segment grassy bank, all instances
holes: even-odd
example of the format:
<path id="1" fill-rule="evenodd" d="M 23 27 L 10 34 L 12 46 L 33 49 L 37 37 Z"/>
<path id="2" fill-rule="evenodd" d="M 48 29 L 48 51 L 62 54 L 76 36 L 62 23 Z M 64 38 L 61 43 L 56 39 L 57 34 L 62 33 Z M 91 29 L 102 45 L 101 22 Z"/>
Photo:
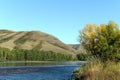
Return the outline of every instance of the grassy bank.
<path id="1" fill-rule="evenodd" d="M 80 68 L 73 72 L 73 80 L 120 80 L 120 63 L 108 62 L 104 63 L 99 61 L 91 61 L 93 62 L 89 62 L 81 68 Z"/>

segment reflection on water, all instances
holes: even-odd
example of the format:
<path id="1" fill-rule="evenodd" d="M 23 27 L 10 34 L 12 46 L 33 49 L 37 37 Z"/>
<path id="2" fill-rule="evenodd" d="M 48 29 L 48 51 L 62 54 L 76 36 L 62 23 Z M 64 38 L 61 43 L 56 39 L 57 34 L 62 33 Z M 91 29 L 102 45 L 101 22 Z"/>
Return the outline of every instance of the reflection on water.
<path id="1" fill-rule="evenodd" d="M 0 80 L 70 80 L 73 69 L 74 70 L 83 64 L 85 63 L 83 62 L 84 63 L 80 62 L 43 62 L 29 63 L 31 62 L 26 63 L 22 62 L 23 63 L 0 63 L 1 64 L 0 66 L 3 66 L 0 69 Z M 6 67 L 3 67 L 4 66 Z"/>
<path id="2" fill-rule="evenodd" d="M 56 62 L 52 61 L 50 62 L 44 61 L 42 62 L 0 62 L 0 67 L 11 67 L 24 66 L 53 66 L 58 65 L 56 66 L 61 65 L 68 65 L 66 66 L 71 65 L 79 65 L 83 63 L 86 63 L 84 62 Z"/>

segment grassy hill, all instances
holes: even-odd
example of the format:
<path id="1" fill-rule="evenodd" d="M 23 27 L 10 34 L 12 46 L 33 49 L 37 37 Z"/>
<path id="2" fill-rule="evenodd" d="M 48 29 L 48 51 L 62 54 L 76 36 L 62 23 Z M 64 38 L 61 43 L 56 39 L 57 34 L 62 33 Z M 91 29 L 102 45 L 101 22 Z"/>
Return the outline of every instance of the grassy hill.
<path id="1" fill-rule="evenodd" d="M 15 48 L 22 49 L 26 49 L 28 50 L 35 49 L 47 51 L 53 51 L 59 53 L 63 53 L 74 54 L 74 50 L 69 46 L 65 44 L 55 37 L 49 34 L 43 32 L 37 31 L 19 31 L 19 32 L 7 30 L 0 30 L 0 47 L 8 48 L 12 50 L 13 49 L 17 49 Z"/>

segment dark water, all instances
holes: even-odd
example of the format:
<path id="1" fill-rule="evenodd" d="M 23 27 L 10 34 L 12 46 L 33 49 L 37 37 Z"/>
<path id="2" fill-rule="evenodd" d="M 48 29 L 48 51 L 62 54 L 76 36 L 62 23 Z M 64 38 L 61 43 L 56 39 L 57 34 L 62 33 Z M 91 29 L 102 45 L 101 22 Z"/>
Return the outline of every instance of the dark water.
<path id="1" fill-rule="evenodd" d="M 0 80 L 71 80 L 71 75 L 73 71 L 74 70 L 80 66 L 84 64 L 84 62 L 40 62 L 34 63 L 36 62 L 32 63 L 26 63 L 22 62 L 24 63 L 0 63 L 1 68 L 0 69 Z"/>

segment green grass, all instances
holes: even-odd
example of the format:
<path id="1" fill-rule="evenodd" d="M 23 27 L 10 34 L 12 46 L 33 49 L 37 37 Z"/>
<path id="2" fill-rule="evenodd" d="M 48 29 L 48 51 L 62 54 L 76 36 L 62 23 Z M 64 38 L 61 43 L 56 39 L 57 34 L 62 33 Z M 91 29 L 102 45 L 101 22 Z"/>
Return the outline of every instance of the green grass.
<path id="1" fill-rule="evenodd" d="M 120 63 L 109 62 L 103 63 L 99 61 L 91 61 L 93 62 L 88 62 L 86 65 L 81 68 L 80 68 L 73 72 L 73 80 L 120 80 Z"/>

